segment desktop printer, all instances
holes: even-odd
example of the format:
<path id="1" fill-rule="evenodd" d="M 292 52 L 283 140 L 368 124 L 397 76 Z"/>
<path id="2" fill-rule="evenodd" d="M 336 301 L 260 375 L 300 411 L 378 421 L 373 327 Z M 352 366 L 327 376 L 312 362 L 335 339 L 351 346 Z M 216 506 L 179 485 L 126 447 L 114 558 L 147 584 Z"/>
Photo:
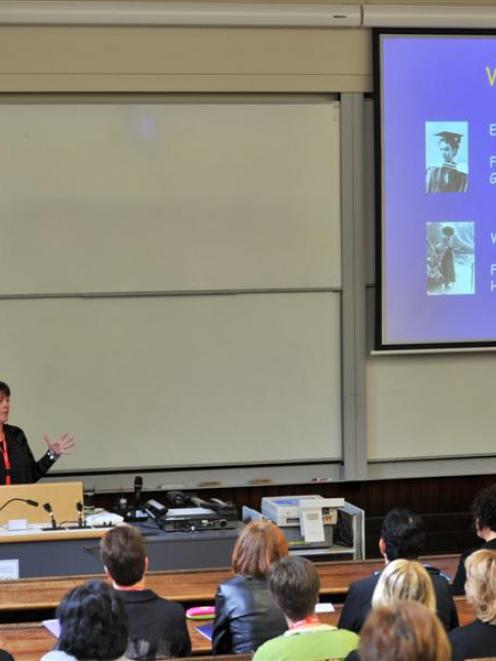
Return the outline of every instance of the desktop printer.
<path id="1" fill-rule="evenodd" d="M 246 522 L 260 518 L 266 518 L 278 525 L 286 536 L 290 550 L 335 557 L 337 559 L 364 559 L 364 511 L 340 498 L 325 498 L 319 495 L 262 497 L 261 512 L 243 506 L 243 521 Z"/>

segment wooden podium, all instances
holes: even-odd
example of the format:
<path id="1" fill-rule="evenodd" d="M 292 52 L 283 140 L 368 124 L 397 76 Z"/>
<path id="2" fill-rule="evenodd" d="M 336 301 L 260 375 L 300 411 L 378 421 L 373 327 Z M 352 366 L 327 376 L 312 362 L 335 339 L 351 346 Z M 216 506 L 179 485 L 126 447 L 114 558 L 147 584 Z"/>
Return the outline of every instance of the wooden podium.
<path id="1" fill-rule="evenodd" d="M 17 519 L 26 519 L 29 524 L 39 524 L 47 527 L 51 525 L 50 516 L 43 506 L 45 503 L 49 503 L 53 510 L 54 515 L 58 524 L 65 522 L 77 522 L 78 516 L 77 503 L 83 503 L 83 482 L 42 482 L 41 483 L 0 486 L 0 508 L 13 498 L 28 499 L 38 502 L 38 508 L 21 501 L 14 501 L 8 504 L 0 513 L 0 525 L 7 525 L 9 521 Z"/>

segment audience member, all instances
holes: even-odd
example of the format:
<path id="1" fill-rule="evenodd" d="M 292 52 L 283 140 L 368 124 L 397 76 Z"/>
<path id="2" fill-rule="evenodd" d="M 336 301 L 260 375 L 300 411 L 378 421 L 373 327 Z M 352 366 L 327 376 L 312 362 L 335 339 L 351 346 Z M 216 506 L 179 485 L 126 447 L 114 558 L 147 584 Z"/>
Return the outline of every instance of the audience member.
<path id="1" fill-rule="evenodd" d="M 191 644 L 186 624 L 183 606 L 160 597 L 154 591 L 145 588 L 145 575 L 148 565 L 148 560 L 142 535 L 137 529 L 127 525 L 121 525 L 110 530 L 102 539 L 100 545 L 101 557 L 106 571 L 112 579 L 114 587 L 124 604 L 129 624 L 128 643 L 126 654 L 127 658 L 140 660 L 184 656 L 189 656 L 191 652 Z"/>
<path id="2" fill-rule="evenodd" d="M 424 604 L 432 613 L 436 614 L 436 600 L 433 585 L 427 570 L 417 561 L 398 559 L 389 563 L 382 572 L 373 593 L 372 602 L 372 608 L 385 607 L 393 607 L 401 601 L 414 601 Z"/>
<path id="3" fill-rule="evenodd" d="M 318 572 L 312 562 L 299 556 L 283 558 L 269 570 L 270 589 L 286 618 L 289 628 L 285 633 L 263 644 L 255 653 L 254 661 L 288 661 L 344 658 L 358 646 L 358 636 L 350 631 L 339 630 L 335 627 L 321 623 L 315 613 L 315 609 L 319 596 L 320 582 Z"/>
<path id="4" fill-rule="evenodd" d="M 467 599 L 474 607 L 477 619 L 472 623 L 454 630 L 449 635 L 453 649 L 463 659 L 490 657 L 496 657 L 496 551 L 485 549 L 481 549 L 468 557 L 466 561 L 466 593 Z"/>
<path id="5" fill-rule="evenodd" d="M 264 642 L 284 632 L 287 627 L 283 613 L 275 603 L 268 586 L 266 576 L 270 565 L 288 554 L 287 542 L 281 530 L 274 523 L 264 520 L 258 520 L 247 525 L 242 531 L 234 547 L 232 558 L 232 565 L 236 575 L 218 587 L 215 602 L 215 617 L 212 644 L 214 654 L 243 653 L 253 652 Z"/>
<path id="6" fill-rule="evenodd" d="M 14 661 L 14 657 L 8 652 L 4 650 L 0 650 L 0 661 Z"/>
<path id="7" fill-rule="evenodd" d="M 127 645 L 127 619 L 123 604 L 112 588 L 104 582 L 95 580 L 75 588 L 66 595 L 57 609 L 57 616 L 60 620 L 61 632 L 56 648 L 43 656 L 41 661 L 78 661 L 90 659 L 96 661 L 122 659 Z"/>
<path id="8" fill-rule="evenodd" d="M 367 618 L 360 637 L 359 657 L 361 661 L 451 661 L 451 651 L 446 632 L 437 617 L 425 605 L 411 601 L 404 601 L 391 608 L 385 607 L 374 609 Z"/>
<path id="9" fill-rule="evenodd" d="M 390 511 L 386 516 L 383 522 L 379 544 L 379 549 L 386 563 L 401 558 L 415 561 L 421 553 L 425 540 L 425 532 L 421 516 L 405 509 L 398 508 Z M 371 608 L 372 596 L 382 572 L 376 572 L 369 577 L 357 581 L 351 585 L 341 615 L 338 626 L 352 631 L 359 632 Z M 451 593 L 448 578 L 437 569 L 429 565 L 423 564 L 432 582 L 436 598 L 437 613 L 446 630 L 450 630 L 458 626 L 458 617 Z"/>
<path id="10" fill-rule="evenodd" d="M 483 542 L 481 548 L 486 548 L 496 551 L 496 483 L 481 491 L 475 499 L 472 505 L 472 513 L 476 534 Z M 453 582 L 452 589 L 453 594 L 458 595 L 464 595 L 466 577 L 465 566 L 465 562 L 469 555 L 471 555 L 476 548 L 470 548 L 461 555 L 456 575 Z"/>
<path id="11" fill-rule="evenodd" d="M 394 608 L 398 603 L 406 601 L 413 601 L 425 605 L 434 615 L 436 611 L 436 603 L 433 585 L 428 573 L 420 563 L 410 560 L 398 559 L 387 564 L 380 576 L 372 597 L 372 608 Z M 358 661 L 360 658 L 357 652 L 353 652 L 347 657 L 347 661 Z"/>

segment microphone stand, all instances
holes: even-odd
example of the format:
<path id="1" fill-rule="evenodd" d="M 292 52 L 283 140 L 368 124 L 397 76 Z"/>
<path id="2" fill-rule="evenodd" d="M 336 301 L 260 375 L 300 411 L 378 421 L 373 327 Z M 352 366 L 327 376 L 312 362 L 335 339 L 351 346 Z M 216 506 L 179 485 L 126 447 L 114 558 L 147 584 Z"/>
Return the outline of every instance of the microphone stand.
<path id="1" fill-rule="evenodd" d="M 53 509 L 50 503 L 48 502 L 43 505 L 43 507 L 48 514 L 49 512 L 51 524 L 51 528 L 43 528 L 43 530 L 55 530 L 58 528 L 54 515 Z"/>

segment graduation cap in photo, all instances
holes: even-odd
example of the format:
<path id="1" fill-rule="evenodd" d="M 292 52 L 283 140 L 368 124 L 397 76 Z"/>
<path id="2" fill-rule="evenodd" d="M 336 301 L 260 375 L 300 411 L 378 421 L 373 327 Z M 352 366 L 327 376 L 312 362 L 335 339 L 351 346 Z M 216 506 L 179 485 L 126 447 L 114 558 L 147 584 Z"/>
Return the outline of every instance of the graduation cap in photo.
<path id="1" fill-rule="evenodd" d="M 458 148 L 460 144 L 462 138 L 464 134 L 456 132 L 450 131 L 440 131 L 434 135 L 445 141 L 454 148 Z"/>

